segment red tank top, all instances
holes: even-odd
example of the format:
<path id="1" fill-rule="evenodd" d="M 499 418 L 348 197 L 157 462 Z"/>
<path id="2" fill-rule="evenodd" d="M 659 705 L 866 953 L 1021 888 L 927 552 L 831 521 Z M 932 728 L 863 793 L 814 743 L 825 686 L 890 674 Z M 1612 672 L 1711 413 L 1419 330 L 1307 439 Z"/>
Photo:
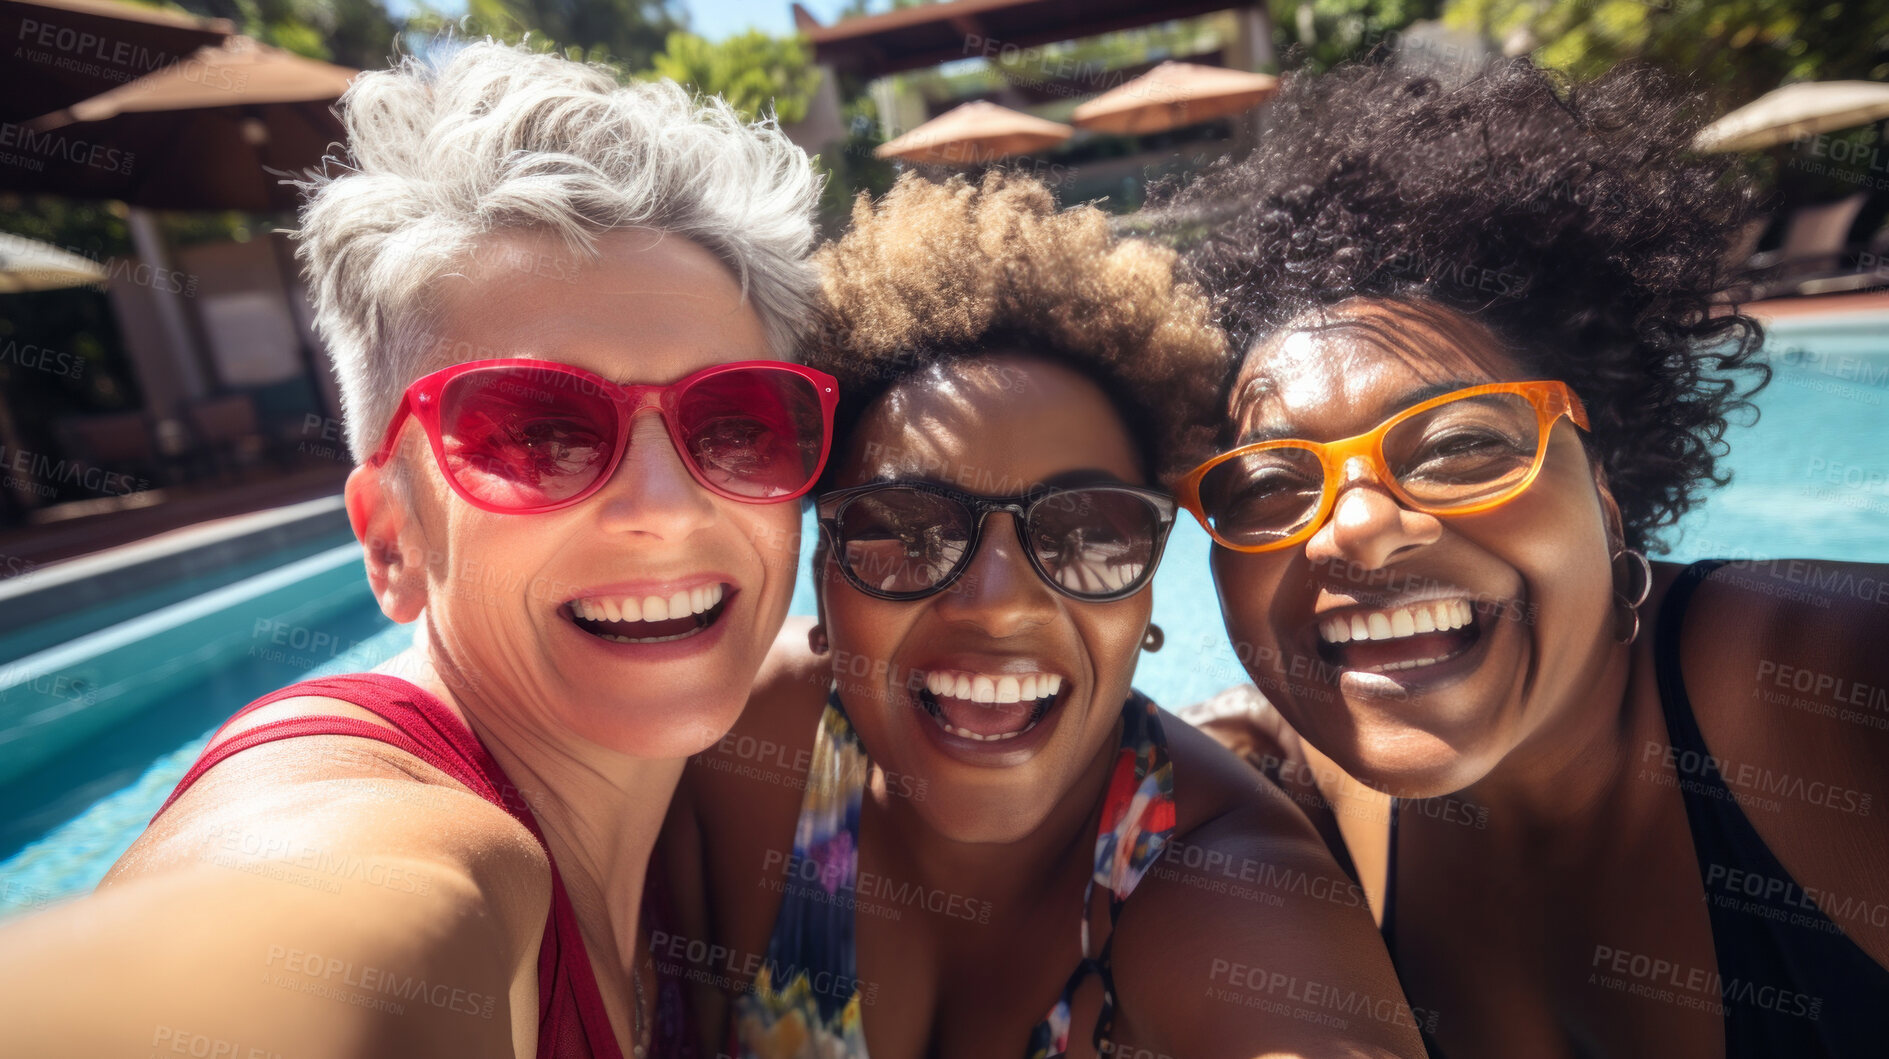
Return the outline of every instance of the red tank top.
<path id="1" fill-rule="evenodd" d="M 292 718 L 267 723 L 237 735 L 198 758 L 154 817 L 154 821 L 209 768 L 251 747 L 283 739 L 316 735 L 354 736 L 393 745 L 445 772 L 477 795 L 509 812 L 544 846 L 543 833 L 518 790 L 472 732 L 437 698 L 401 678 L 375 674 L 356 674 L 300 682 L 251 702 L 231 717 L 217 732 L 256 708 L 287 698 L 317 696 L 341 700 L 368 710 L 394 726 L 391 730 L 357 718 L 326 716 Z M 539 1059 L 622 1059 L 579 929 L 573 908 L 553 860 L 551 907 L 543 935 L 539 963 Z M 686 1059 L 695 1052 L 686 1040 L 691 1028 L 684 1011 L 681 984 L 667 977 L 658 982 L 653 1055 Z M 645 916 L 658 904 L 646 893 Z"/>

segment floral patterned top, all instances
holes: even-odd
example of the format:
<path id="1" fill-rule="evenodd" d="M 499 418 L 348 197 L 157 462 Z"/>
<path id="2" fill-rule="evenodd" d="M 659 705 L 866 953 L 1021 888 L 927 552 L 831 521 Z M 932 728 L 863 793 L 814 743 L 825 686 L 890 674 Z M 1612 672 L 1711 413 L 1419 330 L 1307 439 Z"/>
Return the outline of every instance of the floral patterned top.
<path id="1" fill-rule="evenodd" d="M 764 964 L 750 991 L 737 999 L 731 1051 L 744 1059 L 867 1059 L 861 1010 L 875 986 L 857 979 L 854 920 L 861 796 L 871 765 L 834 689 L 819 724 L 790 861 L 783 876 L 771 882 L 785 896 Z M 1110 961 L 1114 922 L 1122 906 L 1172 836 L 1175 825 L 1171 762 L 1155 705 L 1137 691 L 1124 703 L 1122 740 L 1103 805 L 1092 872 L 1085 888 L 1080 919 L 1081 961 L 1045 1018 L 1035 1026 L 1023 1055 L 1028 1059 L 1056 1059 L 1068 1051 L 1071 1001 L 1078 987 L 1093 973 L 1103 983 L 1103 1005 L 1093 1037 L 1102 1052 L 1114 1019 L 1115 997 Z M 1097 884 L 1109 892 L 1111 935 L 1098 952 L 1092 950 L 1088 910 Z"/>

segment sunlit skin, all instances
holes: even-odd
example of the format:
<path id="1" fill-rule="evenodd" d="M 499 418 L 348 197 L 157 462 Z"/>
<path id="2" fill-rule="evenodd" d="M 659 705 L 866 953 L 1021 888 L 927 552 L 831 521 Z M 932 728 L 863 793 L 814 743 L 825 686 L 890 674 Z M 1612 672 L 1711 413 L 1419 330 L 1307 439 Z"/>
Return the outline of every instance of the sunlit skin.
<path id="1" fill-rule="evenodd" d="M 1212 723 L 1213 734 L 1260 763 L 1285 761 L 1304 803 L 1329 799 L 1320 828 L 1349 847 L 1380 916 L 1385 909 L 1388 820 L 1383 799 L 1358 783 L 1409 799 L 1398 814 L 1393 945 L 1412 1004 L 1444 1013 L 1436 1035 L 1445 1054 L 1460 1056 L 1635 1054 L 1712 1057 L 1725 1054 L 1723 1018 L 1709 1007 L 1652 1000 L 1606 984 L 1606 952 L 1627 951 L 1689 970 L 1717 968 L 1706 887 L 1680 796 L 1655 674 L 1653 625 L 1678 567 L 1657 562 L 1638 637 L 1628 644 L 1627 566 L 1608 562 L 1621 537 L 1612 498 L 1571 423 L 1557 421 L 1539 479 L 1508 504 L 1480 514 L 1431 516 L 1404 508 L 1368 473 L 1350 467 L 1330 522 L 1303 544 L 1259 555 L 1215 549 L 1212 562 L 1230 637 L 1265 699 L 1249 717 Z M 1756 674 L 1791 665 L 1873 685 L 1889 676 L 1880 647 L 1884 621 L 1874 601 L 1802 590 L 1809 574 L 1761 566 L 1723 570 L 1700 588 L 1686 621 L 1680 661 L 1696 718 L 1712 754 L 1768 777 L 1803 776 L 1874 801 L 1889 795 L 1889 738 L 1880 730 L 1771 705 Z M 1287 328 L 1248 352 L 1231 397 L 1235 433 L 1331 440 L 1364 432 L 1435 387 L 1542 378 L 1473 319 L 1358 298 Z M 1479 637 L 1472 650 L 1441 664 L 1376 675 L 1332 665 L 1318 648 L 1316 617 L 1350 605 L 1383 606 L 1442 592 L 1476 600 Z M 1782 798 L 1775 810 L 1746 813 L 1795 881 L 1807 888 L 1886 901 L 1880 874 L 1889 860 L 1889 834 L 1875 818 Z M 1889 964 L 1889 929 L 1853 916 L 1839 925 L 1878 964 Z M 1820 577 L 1881 578 L 1883 569 L 1862 564 L 1794 563 Z"/>
<path id="2" fill-rule="evenodd" d="M 1099 798 L 1152 604 L 1150 591 L 1105 604 L 1073 600 L 1046 585 L 1024 557 L 1011 515 L 991 514 L 972 564 L 950 589 L 916 602 L 886 601 L 858 592 L 844 581 L 830 555 L 821 578 L 822 617 L 832 648 L 838 655 L 890 660 L 883 675 L 844 679 L 842 694 L 852 721 L 873 758 L 890 772 L 924 777 L 934 794 L 924 800 L 891 802 L 895 813 L 915 812 L 919 824 L 956 841 L 1008 843 L 1027 837 L 1072 790 L 1093 790 Z M 1001 359 L 951 369 L 946 384 L 901 383 L 854 432 L 835 479 L 836 487 L 890 480 L 962 481 L 979 494 L 1014 494 L 1072 472 L 1093 472 L 1105 480 L 1142 485 L 1137 457 L 1125 432 L 1088 428 L 1118 417 L 1098 386 L 1071 371 L 1040 362 Z M 995 671 L 1007 660 L 1031 659 L 1066 678 L 1047 739 L 979 766 L 938 751 L 924 727 L 937 725 L 918 703 L 910 675 L 951 663 L 965 669 Z M 1031 390 L 1021 393 L 1013 380 L 1026 380 Z"/>
<path id="3" fill-rule="evenodd" d="M 1457 791 L 1487 776 L 1502 761 L 1532 771 L 1578 758 L 1593 718 L 1578 715 L 1596 681 L 1618 689 L 1625 677 L 1624 661 L 1611 650 L 1607 497 L 1598 484 L 1573 423 L 1557 420 L 1541 475 L 1522 496 L 1494 510 L 1467 516 L 1437 516 L 1406 509 L 1358 459 L 1352 460 L 1328 521 L 1304 545 L 1256 555 L 1215 548 L 1212 564 L 1228 629 L 1256 682 L 1298 731 L 1353 775 L 1400 797 L 1420 797 Z M 1435 333 L 1427 321 L 1402 320 L 1435 355 L 1415 362 L 1388 352 L 1362 327 L 1287 332 L 1249 357 L 1234 385 L 1237 444 L 1256 436 L 1331 440 L 1366 432 L 1432 386 L 1528 379 L 1481 328 L 1465 320 L 1452 334 Z M 1409 599 L 1465 596 L 1476 604 L 1483 635 L 1472 666 L 1453 665 L 1445 675 L 1397 678 L 1334 668 L 1319 659 L 1317 620 L 1351 606 L 1384 607 Z M 1353 302 L 1338 313 L 1366 316 L 1387 310 Z"/>
<path id="4" fill-rule="evenodd" d="M 705 747 L 729 727 L 792 596 L 794 554 L 781 543 L 798 535 L 798 504 L 743 504 L 708 492 L 690 474 L 653 409 L 633 419 L 631 445 L 607 486 L 580 504 L 538 515 L 483 512 L 450 493 L 415 423 L 405 429 L 400 454 L 416 483 L 413 525 L 400 525 L 403 556 L 427 558 L 424 585 L 377 584 L 385 608 L 424 607 L 434 660 L 444 670 L 478 673 L 477 691 L 460 692 L 478 723 L 500 727 L 503 746 L 540 739 L 577 760 L 599 747 L 642 758 L 682 758 Z M 760 319 L 740 299 L 739 283 L 713 255 L 686 240 L 633 230 L 605 237 L 615 251 L 596 262 L 568 262 L 569 271 L 506 268 L 514 260 L 559 260 L 561 246 L 547 237 L 513 236 L 516 254 L 481 252 L 467 278 L 445 284 L 438 341 L 443 349 L 496 351 L 489 356 L 540 357 L 588 369 L 614 381 L 667 383 L 719 362 L 769 358 Z M 686 659 L 624 657 L 573 626 L 564 604 L 596 586 L 648 586 L 628 594 L 668 595 L 662 588 L 706 577 L 735 586 L 710 650 Z M 356 495 L 375 487 L 376 470 L 362 467 Z"/>
<path id="5" fill-rule="evenodd" d="M 958 584 L 925 599 L 893 603 L 859 592 L 821 555 L 819 627 L 789 621 L 734 732 L 687 770 L 662 841 L 673 893 L 705 895 L 683 903 L 676 932 L 735 954 L 708 967 L 671 948 L 678 965 L 711 971 L 735 991 L 768 944 L 781 910 L 780 865 L 792 846 L 815 726 L 833 682 L 875 766 L 862 805 L 858 867 L 863 884 L 855 920 L 859 979 L 872 990 L 862 1023 L 874 1059 L 983 1057 L 1018 1053 L 1079 962 L 1080 897 L 1094 860 L 1100 805 L 1120 738 L 1121 714 L 1148 621 L 1152 589 L 1108 604 L 1075 601 L 1046 585 L 1021 552 L 1011 515 L 990 514 L 979 546 Z M 1366 911 L 1301 815 L 1274 790 L 1256 791 L 1241 764 L 1182 721 L 1162 715 L 1174 765 L 1178 848 L 1313 881 L 1339 897 L 1254 900 L 1176 862 L 1158 864 L 1131 896 L 1114 931 L 1113 964 L 1122 1007 L 1113 1042 L 1121 1054 L 1233 1057 L 1264 1055 L 1416 1055 L 1421 1049 Z M 834 488 L 883 479 L 926 478 L 981 495 L 1008 496 L 1077 476 L 1140 484 L 1142 460 L 1119 413 L 1097 384 L 1055 360 L 998 350 L 910 375 L 870 408 L 838 450 Z M 1065 676 L 1064 694 L 1032 732 L 989 755 L 949 748 L 933 734 L 937 723 L 913 698 L 908 672 L 947 661 L 994 666 L 1023 656 Z M 1353 1020 L 1344 1031 L 1214 998 L 1233 965 L 1291 973 L 1381 999 L 1406 1022 Z M 1072 1005 L 1071 1055 L 1090 1057 L 1101 991 L 1091 979 Z M 725 1041 L 730 992 L 705 987 L 694 994 L 705 1040 Z M 1099 945 L 1108 917 L 1099 898 L 1091 917 Z M 902 903 L 904 893 L 936 895 L 955 904 Z"/>
<path id="6" fill-rule="evenodd" d="M 35 981 L 86 980 L 92 988 L 48 997 L 9 971 L 5 994 L 45 1020 L 45 1036 L 8 1011 L 11 1040 L 35 1055 L 142 1054 L 158 1025 L 285 1054 L 528 1056 L 537 1054 L 539 949 L 551 896 L 549 863 L 531 835 L 512 817 L 396 747 L 343 737 L 307 737 L 254 746 L 212 769 L 130 848 L 95 897 L 16 926 L 8 942 L 12 972 L 29 966 Z M 448 488 L 415 421 L 406 423 L 394 463 L 355 470 L 345 500 L 383 613 L 416 626 L 415 646 L 379 668 L 433 691 L 479 735 L 537 817 L 575 910 L 619 1047 L 629 1055 L 638 1023 L 631 969 L 641 962 L 639 910 L 648 855 L 685 757 L 713 743 L 734 721 L 788 607 L 795 571 L 798 504 L 749 505 L 712 495 L 692 478 L 655 413 L 642 413 L 615 475 L 594 495 L 566 509 L 531 515 L 485 513 Z M 668 383 L 713 363 L 769 357 L 764 329 L 733 274 L 705 249 L 679 238 L 629 229 L 598 238 L 595 258 L 575 255 L 557 238 L 528 234 L 495 235 L 440 285 L 429 345 L 451 361 L 528 356 L 572 364 L 619 382 Z M 732 589 L 720 618 L 697 636 L 653 646 L 608 643 L 577 629 L 565 605 L 586 593 L 655 593 L 710 576 Z M 281 987 L 291 948 L 496 999 L 488 1017 L 416 1002 L 397 1015 Z M 296 698 L 256 710 L 221 738 L 285 716 L 336 715 L 380 722 L 359 707 L 327 698 Z M 323 862 L 377 865 L 374 876 L 292 886 L 276 877 L 312 849 Z M 139 959 L 102 959 L 85 938 Z"/>

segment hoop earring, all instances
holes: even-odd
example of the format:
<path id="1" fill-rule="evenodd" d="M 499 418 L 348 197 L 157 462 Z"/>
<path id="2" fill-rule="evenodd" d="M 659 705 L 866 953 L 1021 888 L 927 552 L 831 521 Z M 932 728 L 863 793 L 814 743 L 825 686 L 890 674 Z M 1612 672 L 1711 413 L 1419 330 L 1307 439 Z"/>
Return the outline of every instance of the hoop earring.
<path id="1" fill-rule="evenodd" d="M 817 624 L 808 631 L 808 645 L 811 652 L 817 656 L 827 655 L 830 647 L 827 636 L 823 625 Z"/>
<path id="2" fill-rule="evenodd" d="M 1142 639 L 1140 646 L 1143 651 L 1150 653 L 1155 653 L 1160 651 L 1164 645 L 1165 639 L 1164 632 L 1158 624 L 1150 623 Z"/>
<path id="3" fill-rule="evenodd" d="M 1610 566 L 1619 562 L 1623 557 L 1631 560 L 1640 570 L 1640 583 L 1636 592 L 1623 593 L 1617 589 L 1614 594 L 1617 603 L 1625 606 L 1631 618 L 1631 627 L 1624 639 L 1616 637 L 1615 642 L 1624 645 L 1633 643 L 1637 638 L 1640 627 L 1639 607 L 1649 598 L 1652 584 L 1652 573 L 1649 560 L 1642 552 L 1629 548 L 1623 548 L 1610 555 Z M 1629 583 L 1631 583 L 1631 565 L 1629 571 Z"/>

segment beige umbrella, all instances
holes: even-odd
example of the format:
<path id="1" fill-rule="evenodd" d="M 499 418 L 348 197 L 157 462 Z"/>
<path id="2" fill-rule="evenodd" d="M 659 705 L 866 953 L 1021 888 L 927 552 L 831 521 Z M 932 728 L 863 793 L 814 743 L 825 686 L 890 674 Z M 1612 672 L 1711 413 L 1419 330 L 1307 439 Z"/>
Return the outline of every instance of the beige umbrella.
<path id="1" fill-rule="evenodd" d="M 917 127 L 874 150 L 877 158 L 895 158 L 910 162 L 956 165 L 976 165 L 1012 155 L 1026 154 L 1067 140 L 1074 131 L 1071 127 L 983 101 L 976 101 L 959 106 Z"/>
<path id="2" fill-rule="evenodd" d="M 17 293 L 60 289 L 102 282 L 107 276 L 106 269 L 95 261 L 53 246 L 10 233 L 0 233 L 0 293 Z"/>
<path id="3" fill-rule="evenodd" d="M 345 132 L 330 108 L 359 71 L 302 57 L 236 35 L 218 46 L 201 48 L 187 59 L 30 123 L 33 132 L 110 149 L 115 166 L 86 165 L 86 155 L 13 176 L 10 189 L 79 197 L 120 199 L 134 205 L 160 209 L 238 209 L 258 212 L 294 209 L 300 194 L 271 175 L 317 167 L 331 144 L 342 142 Z"/>
<path id="4" fill-rule="evenodd" d="M 1889 116 L 1889 84 L 1860 81 L 1838 81 L 1785 85 L 1722 117 L 1698 133 L 1692 146 L 1703 152 L 1755 151 L 1803 137 L 1855 127 Z"/>
<path id="5" fill-rule="evenodd" d="M 5 42 L 5 61 L 0 61 L 0 122 L 17 124 L 101 93 L 185 58 L 201 46 L 215 44 L 235 31 L 231 23 L 221 19 L 203 19 L 118 0 L 0 0 L 0 41 Z"/>
<path id="6" fill-rule="evenodd" d="M 93 122 L 129 113 L 315 101 L 330 103 L 344 92 L 357 70 L 295 55 L 242 36 L 233 36 L 218 45 L 201 47 L 184 62 L 160 70 L 121 87 L 72 105 L 64 112 L 73 122 Z"/>
<path id="7" fill-rule="evenodd" d="M 1277 89 L 1277 79 L 1265 74 L 1166 60 L 1144 74 L 1074 108 L 1073 121 L 1079 127 L 1130 135 L 1157 132 L 1247 111 L 1271 97 Z"/>

